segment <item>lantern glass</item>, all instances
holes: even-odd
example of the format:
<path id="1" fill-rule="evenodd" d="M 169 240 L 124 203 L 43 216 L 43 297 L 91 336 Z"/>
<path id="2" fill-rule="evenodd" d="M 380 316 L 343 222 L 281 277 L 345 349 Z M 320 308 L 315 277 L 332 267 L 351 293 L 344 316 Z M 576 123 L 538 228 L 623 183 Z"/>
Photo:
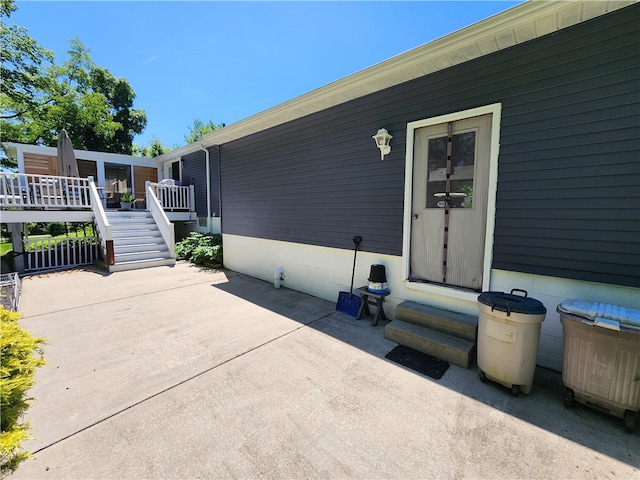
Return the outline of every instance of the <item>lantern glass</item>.
<path id="1" fill-rule="evenodd" d="M 377 146 L 381 152 L 381 158 L 383 158 L 386 154 L 390 153 L 391 148 L 390 145 L 390 141 L 393 137 L 389 134 L 387 130 L 383 128 L 378 130 L 377 134 L 372 137 L 375 141 Z"/>

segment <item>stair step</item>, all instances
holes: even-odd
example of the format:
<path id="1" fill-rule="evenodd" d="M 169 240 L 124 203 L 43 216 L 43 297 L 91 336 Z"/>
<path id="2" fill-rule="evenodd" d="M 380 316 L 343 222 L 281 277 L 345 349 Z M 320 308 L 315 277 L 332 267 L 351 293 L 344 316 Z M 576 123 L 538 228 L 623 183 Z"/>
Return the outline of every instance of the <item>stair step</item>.
<path id="1" fill-rule="evenodd" d="M 460 367 L 467 368 L 475 361 L 475 342 L 461 338 L 424 326 L 396 319 L 385 326 L 384 337 L 401 345 L 406 346 L 449 362 Z"/>
<path id="2" fill-rule="evenodd" d="M 161 258 L 162 259 L 171 258 L 170 252 L 166 249 L 146 250 L 140 250 L 132 252 L 118 253 L 114 254 L 115 263 L 117 264 L 121 262 L 129 262 L 141 260 L 157 259 Z"/>
<path id="3" fill-rule="evenodd" d="M 134 231 L 138 230 L 139 231 L 153 231 L 158 229 L 155 223 L 142 224 L 138 223 L 128 222 L 121 224 L 112 224 L 112 232 Z"/>
<path id="4" fill-rule="evenodd" d="M 144 210 L 130 210 L 126 211 L 122 210 L 106 210 L 105 213 L 107 217 L 137 217 L 152 216 L 151 212 Z"/>
<path id="5" fill-rule="evenodd" d="M 109 271 L 113 272 L 160 266 L 175 266 L 175 259 L 168 249 L 151 213 L 145 210 L 115 211 L 106 211 L 107 218 L 110 224 L 113 242 L 115 264 L 109 266 Z"/>
<path id="6" fill-rule="evenodd" d="M 477 336 L 478 317 L 473 316 L 450 311 L 410 301 L 404 301 L 396 309 L 396 318 L 405 322 L 428 328 L 474 342 Z"/>
<path id="7" fill-rule="evenodd" d="M 143 251 L 168 251 L 164 242 L 148 243 L 141 243 L 137 243 L 121 244 L 114 244 L 114 251 L 116 256 L 121 254 L 132 253 Z"/>
<path id="8" fill-rule="evenodd" d="M 110 272 L 119 272 L 123 271 L 139 269 L 144 268 L 150 268 L 160 266 L 175 266 L 175 259 L 171 258 L 156 258 L 154 259 L 140 260 L 136 261 L 120 262 L 115 264 L 108 267 Z"/>
<path id="9" fill-rule="evenodd" d="M 164 240 L 159 232 L 155 235 L 154 232 L 147 232 L 144 235 L 126 236 L 113 237 L 114 246 L 120 246 L 136 244 L 164 244 Z"/>
<path id="10" fill-rule="evenodd" d="M 111 229 L 111 236 L 114 238 L 137 237 L 142 237 L 146 236 L 151 237 L 155 237 L 161 235 L 160 231 L 156 228 L 138 228 L 132 229 L 125 228 L 121 229 Z"/>

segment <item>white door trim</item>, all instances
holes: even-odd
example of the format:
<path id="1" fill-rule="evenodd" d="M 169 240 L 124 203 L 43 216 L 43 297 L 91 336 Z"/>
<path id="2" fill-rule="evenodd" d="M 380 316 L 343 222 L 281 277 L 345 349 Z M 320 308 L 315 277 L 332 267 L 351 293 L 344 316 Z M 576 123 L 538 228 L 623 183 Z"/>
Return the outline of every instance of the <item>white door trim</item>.
<path id="1" fill-rule="evenodd" d="M 489 290 L 495 223 L 495 207 L 497 183 L 501 112 L 501 102 L 408 123 L 406 140 L 405 190 L 403 236 L 403 276 L 406 287 L 447 296 L 464 297 L 470 296 L 457 288 L 450 288 L 439 285 L 409 281 L 410 265 L 410 253 L 413 171 L 414 145 L 414 133 L 416 129 L 437 124 L 450 122 L 481 115 L 492 114 L 491 144 L 490 149 L 489 183 L 487 203 L 487 220 L 485 234 L 485 246 L 483 266 L 483 291 Z"/>

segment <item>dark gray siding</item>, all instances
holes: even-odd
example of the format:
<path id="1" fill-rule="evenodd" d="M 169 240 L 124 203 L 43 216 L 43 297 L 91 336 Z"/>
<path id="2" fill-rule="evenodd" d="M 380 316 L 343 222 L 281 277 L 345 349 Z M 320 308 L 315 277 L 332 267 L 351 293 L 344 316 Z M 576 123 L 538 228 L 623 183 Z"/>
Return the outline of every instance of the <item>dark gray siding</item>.
<path id="1" fill-rule="evenodd" d="M 362 250 L 401 255 L 406 133 L 406 123 L 500 101 L 503 107 L 493 267 L 502 269 L 640 287 L 640 166 L 638 28 L 640 5 L 636 5 L 545 37 L 326 110 L 221 146 L 223 186 L 223 232 L 233 234 L 351 249 L 353 234 L 363 236 Z M 391 153 L 382 161 L 371 137 L 382 126 L 394 136 Z"/>
<path id="2" fill-rule="evenodd" d="M 184 185 L 194 185 L 195 191 L 196 212 L 199 217 L 207 217 L 206 155 L 204 151 L 199 151 L 190 154 L 183 157 L 182 180 Z M 218 165 L 218 146 L 209 147 L 210 157 L 210 171 L 211 197 L 211 210 L 213 215 L 219 216 L 219 185 L 218 176 L 219 172 Z"/>
<path id="3" fill-rule="evenodd" d="M 633 7 L 573 29 L 561 49 L 551 47 L 553 36 L 539 42 L 544 47 L 518 66 L 521 86 L 509 96 L 509 108 L 504 111 L 499 164 L 499 177 L 493 267 L 502 269 L 614 284 L 640 286 L 640 120 L 639 7 Z M 553 52 L 551 65 L 544 65 L 549 50 Z"/>

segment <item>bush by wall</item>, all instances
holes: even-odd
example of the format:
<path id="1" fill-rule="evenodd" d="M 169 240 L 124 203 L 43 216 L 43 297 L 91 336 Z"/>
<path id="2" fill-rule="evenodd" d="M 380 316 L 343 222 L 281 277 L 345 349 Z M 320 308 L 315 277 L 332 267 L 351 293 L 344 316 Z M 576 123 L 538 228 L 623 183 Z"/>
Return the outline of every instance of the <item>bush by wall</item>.
<path id="1" fill-rule="evenodd" d="M 29 422 L 19 423 L 20 417 L 24 414 L 30 403 L 31 399 L 26 396 L 27 391 L 33 386 L 35 369 L 44 364 L 43 353 L 40 345 L 44 343 L 44 339 L 34 337 L 19 326 L 18 321 L 20 315 L 0 307 L 0 427 L 0 473 L 4 476 L 9 472 L 15 470 L 20 463 L 31 454 L 20 450 L 20 443 L 29 438 Z"/>
<path id="2" fill-rule="evenodd" d="M 222 243 L 222 236 L 218 234 L 191 232 L 187 238 L 175 244 L 175 251 L 178 259 L 184 259 L 199 265 L 208 264 L 223 264 Z"/>

